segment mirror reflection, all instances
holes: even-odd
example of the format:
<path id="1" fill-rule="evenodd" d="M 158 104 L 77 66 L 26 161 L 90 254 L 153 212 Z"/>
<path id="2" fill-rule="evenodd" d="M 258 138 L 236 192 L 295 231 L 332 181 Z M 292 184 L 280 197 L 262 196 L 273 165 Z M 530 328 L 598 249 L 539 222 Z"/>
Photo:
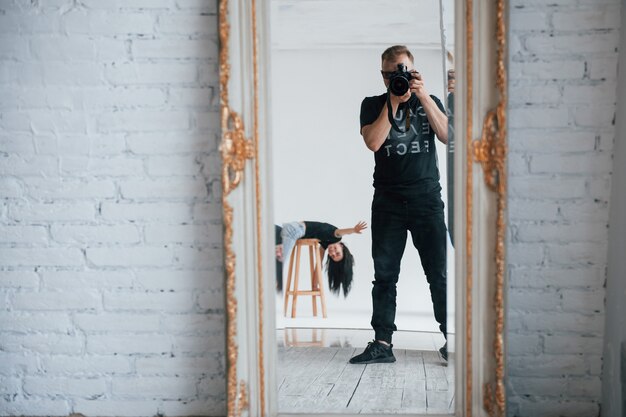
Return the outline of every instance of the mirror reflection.
<path id="1" fill-rule="evenodd" d="M 280 413 L 448 414 L 454 411 L 454 252 L 451 235 L 453 124 L 454 67 L 453 2 L 445 0 L 406 0 L 390 2 L 381 0 L 272 0 L 270 17 L 271 39 L 271 116 L 276 263 L 276 316 L 278 348 L 278 404 Z"/>

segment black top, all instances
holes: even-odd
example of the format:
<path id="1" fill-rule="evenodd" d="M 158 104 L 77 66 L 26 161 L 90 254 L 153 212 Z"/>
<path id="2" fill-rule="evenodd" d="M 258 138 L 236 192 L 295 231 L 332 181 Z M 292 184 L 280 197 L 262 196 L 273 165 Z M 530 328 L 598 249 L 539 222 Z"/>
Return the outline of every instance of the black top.
<path id="1" fill-rule="evenodd" d="M 410 107 L 410 125 L 407 132 L 397 132 L 392 128 L 387 138 L 379 150 L 375 152 L 374 188 L 378 191 L 389 191 L 407 195 L 413 195 L 440 191 L 438 165 L 435 144 L 435 133 L 430 125 L 425 112 L 419 100 L 415 97 L 407 103 L 401 103 L 395 116 L 397 126 L 404 131 L 406 127 L 406 109 Z M 371 124 L 378 118 L 387 101 L 387 93 L 378 96 L 366 97 L 361 103 L 360 122 L 361 127 Z M 440 110 L 445 114 L 445 109 L 438 98 L 431 95 Z"/>
<path id="2" fill-rule="evenodd" d="M 311 221 L 304 221 L 305 225 L 305 235 L 301 238 L 306 238 L 319 239 L 321 245 L 325 250 L 330 244 L 339 242 L 342 238 L 335 236 L 336 227 L 330 224 L 326 223 Z"/>
<path id="3" fill-rule="evenodd" d="M 278 225 L 275 225 L 275 244 L 277 245 L 282 244 L 282 227 Z"/>

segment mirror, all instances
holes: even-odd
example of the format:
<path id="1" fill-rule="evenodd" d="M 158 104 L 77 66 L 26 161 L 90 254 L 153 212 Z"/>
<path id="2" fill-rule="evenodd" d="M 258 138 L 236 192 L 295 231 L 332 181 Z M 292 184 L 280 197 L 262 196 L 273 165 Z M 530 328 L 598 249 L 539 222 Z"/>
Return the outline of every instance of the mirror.
<path id="1" fill-rule="evenodd" d="M 324 279 L 317 280 L 326 291 L 326 319 L 309 317 L 309 321 L 341 322 L 333 328 L 327 324 L 303 334 L 298 326 L 289 326 L 287 320 L 302 320 L 313 313 L 312 303 L 305 298 L 295 310 L 300 317 L 282 319 L 281 296 L 276 294 L 276 223 L 310 220 L 330 223 L 349 230 L 360 220 L 368 221 L 372 196 L 371 179 L 373 160 L 358 131 L 356 112 L 363 97 L 381 94 L 380 53 L 391 44 L 407 44 L 417 57 L 424 40 L 408 41 L 414 32 L 401 33 L 402 39 L 389 38 L 388 22 L 379 26 L 381 35 L 373 40 L 366 38 L 376 27 L 364 34 L 360 29 L 368 16 L 383 18 L 388 9 L 376 9 L 375 1 L 361 1 L 342 19 L 341 1 L 276 2 L 286 13 L 301 8 L 297 14 L 306 18 L 304 23 L 273 24 L 272 2 L 220 0 L 220 80 L 222 183 L 227 320 L 227 388 L 229 416 L 269 416 L 338 414 L 334 409 L 281 409 L 279 381 L 282 377 L 279 341 L 283 347 L 295 344 L 327 356 L 327 345 L 350 350 L 361 336 L 354 336 L 369 318 L 342 318 L 339 313 L 349 299 L 362 299 L 373 274 L 367 242 L 373 240 L 370 227 L 361 233 L 339 233 L 355 254 L 353 287 L 345 298 L 329 292 L 315 240 L 301 242 L 303 282 L 319 273 Z M 440 379 L 433 386 L 445 379 L 449 387 L 440 413 L 468 416 L 505 414 L 503 347 L 504 227 L 504 203 L 506 196 L 506 96 L 504 0 L 478 6 L 470 0 L 456 0 L 453 7 L 442 2 L 419 15 L 438 14 L 437 32 L 438 70 L 421 69 L 429 93 L 445 98 L 448 65 L 454 65 L 456 83 L 454 106 L 454 148 L 428 144 L 443 153 L 437 156 L 442 188 L 448 184 L 446 164 L 454 167 L 452 198 L 444 189 L 441 197 L 453 207 L 455 245 L 448 272 L 454 269 L 454 289 L 449 284 L 447 294 L 450 355 L 453 360 L 445 368 L 437 352 L 442 340 L 435 342 L 421 353 L 424 372 L 435 368 L 423 358 L 435 355 Z M 403 413 L 396 406 L 398 379 L 389 378 L 389 363 L 356 364 L 361 368 L 342 366 L 357 351 L 336 353 L 325 366 L 327 376 L 337 370 L 371 370 L 370 379 L 377 379 L 386 395 L 383 406 L 367 401 L 379 392 L 373 387 L 359 395 L 365 405 L 338 412 L 343 415 Z M 323 88 L 351 93 L 337 113 L 327 113 L 329 121 L 291 125 L 296 117 L 276 120 L 279 110 L 317 114 L 312 97 L 324 96 Z M 294 145 L 294 141 L 279 143 L 280 125 L 288 134 L 305 137 L 314 128 L 334 126 L 333 133 Z M 309 72 L 319 61 L 304 54 L 327 48 L 326 59 L 342 68 L 324 76 Z M 395 331 L 393 343 L 406 346 L 402 358 L 392 365 L 413 364 L 421 347 L 407 345 L 415 339 L 400 337 L 406 330 Z M 324 204 L 315 209 L 316 198 L 345 177 L 339 204 Z M 295 55 L 281 63 L 274 56 L 273 29 L 289 33 L 279 51 Z M 352 53 L 377 75 L 341 63 L 347 58 L 339 52 L 356 44 L 360 46 Z M 320 146 L 305 150 L 303 146 L 337 136 L 344 127 L 346 140 L 332 142 L 327 148 L 335 152 L 320 152 Z M 313 405 L 330 393 L 316 385 L 314 375 L 305 385 L 314 392 Z M 319 87 L 310 87 L 305 93 L 287 87 L 291 81 L 310 86 L 320 79 L 329 80 Z M 427 398 L 425 407 L 416 401 L 404 413 L 422 415 L 429 414 Z M 284 88 L 288 94 L 287 107 L 280 109 L 274 88 Z M 280 162 L 279 152 L 292 148 L 300 158 Z M 400 20 L 411 21 L 412 16 L 400 2 L 395 2 Z M 410 240 L 402 262 L 418 259 Z M 284 189 L 298 190 L 306 187 L 303 196 L 283 198 Z M 337 163 L 347 169 L 339 170 L 327 159 L 338 154 L 348 156 Z M 321 179 L 319 172 L 340 172 L 329 183 Z M 399 285 L 417 284 L 420 279 L 400 277 Z M 408 303 L 401 300 L 412 289 L 402 287 L 397 307 Z M 402 385 L 413 387 L 429 383 L 415 383 L 415 378 Z M 338 392 L 351 389 L 345 384 L 336 384 Z M 319 365 L 309 362 L 309 370 L 317 372 Z M 414 310 L 396 316 L 416 317 Z M 360 203 L 348 210 L 346 201 Z M 354 198 L 343 198 L 351 191 L 357 191 Z M 357 167 L 359 161 L 369 163 L 369 167 Z M 346 330 L 351 319 L 356 329 Z M 454 12 L 454 18 L 446 17 L 446 10 Z M 314 157 L 325 159 L 321 166 Z M 313 258 L 311 265 L 304 255 Z M 358 80 L 358 86 L 347 85 Z"/>
<path id="2" fill-rule="evenodd" d="M 270 4 L 270 79 L 274 224 L 306 221 L 305 237 L 324 237 L 315 233 L 315 222 L 327 223 L 343 231 L 364 220 L 369 226 L 359 234 L 348 234 L 325 251 L 321 275 L 311 265 L 307 247 L 298 256 L 297 249 L 282 252 L 283 263 L 277 267 L 276 319 L 278 350 L 278 411 L 282 413 L 451 414 L 454 409 L 454 250 L 446 230 L 452 210 L 432 209 L 416 201 L 410 227 L 376 221 L 372 210 L 374 155 L 359 132 L 359 114 L 363 98 L 387 93 L 381 71 L 381 53 L 392 45 L 405 44 L 414 57 L 414 65 L 424 86 L 441 103 L 445 137 L 434 137 L 424 107 L 416 104 L 409 133 L 395 134 L 381 145 L 376 161 L 380 178 L 377 190 L 386 189 L 385 199 L 400 209 L 402 202 L 395 203 L 396 196 L 409 197 L 409 192 L 398 191 L 407 184 L 424 201 L 434 198 L 448 206 L 453 194 L 447 142 L 446 109 L 448 103 L 447 72 L 452 67 L 445 50 L 454 51 L 454 40 L 445 28 L 454 20 L 453 2 L 440 0 L 405 0 L 392 2 L 381 0 L 334 0 L 329 14 L 329 1 L 272 0 Z M 397 246 L 401 261 L 397 290 L 395 318 L 377 329 L 397 325 L 397 331 L 387 334 L 393 343 L 390 356 L 379 360 L 398 360 L 393 364 L 349 364 L 348 359 L 361 353 L 376 336 L 370 322 L 373 318 L 372 282 L 377 273 L 371 251 L 374 242 L 386 247 L 403 238 L 407 244 Z M 336 244 L 348 249 L 354 260 L 352 283 L 336 292 L 331 291 L 332 264 L 344 265 L 329 258 Z M 403 172 L 384 173 L 389 163 L 424 172 L 397 180 L 390 178 Z M 439 351 L 446 342 L 435 317 L 447 327 L 451 356 L 448 363 Z M 403 227 L 398 236 L 384 239 L 387 233 L 376 228 Z M 382 320 L 380 311 L 389 309 L 392 301 L 376 304 L 376 320 Z M 391 286 L 378 284 L 384 297 L 396 290 Z M 431 265 L 430 287 L 422 264 Z M 319 285 L 319 296 L 306 293 Z M 427 194 L 418 182 L 430 183 Z M 378 256 L 379 265 L 387 261 L 384 254 Z M 395 116 L 404 122 L 400 109 Z M 295 281 L 298 260 L 298 285 Z M 339 280 L 349 278 L 337 273 Z M 451 295 L 447 308 L 446 293 Z"/>

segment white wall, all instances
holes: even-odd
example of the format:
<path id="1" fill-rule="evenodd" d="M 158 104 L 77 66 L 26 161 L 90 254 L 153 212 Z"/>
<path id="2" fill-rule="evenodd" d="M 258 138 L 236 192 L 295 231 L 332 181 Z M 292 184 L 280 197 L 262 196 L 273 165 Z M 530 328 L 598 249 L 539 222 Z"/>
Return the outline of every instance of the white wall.
<path id="1" fill-rule="evenodd" d="M 311 220 L 328 222 L 342 228 L 354 226 L 360 219 L 370 223 L 373 190 L 372 183 L 375 156 L 365 146 L 359 132 L 360 105 L 364 97 L 384 93 L 385 89 L 380 73 L 380 55 L 383 50 L 362 47 L 334 49 L 274 50 L 272 56 L 272 126 L 275 210 L 276 224 L 299 220 Z M 315 327 L 344 326 L 371 329 L 371 292 L 374 273 L 371 255 L 371 235 L 369 229 L 361 235 L 350 235 L 343 239 L 355 257 L 355 277 L 353 287 L 348 297 L 327 296 L 329 320 L 279 320 L 279 325 L 295 326 L 304 324 Z M 398 325 L 400 329 L 438 332 L 438 325 L 434 319 L 429 289 L 419 261 L 419 257 L 409 237 L 398 287 Z M 429 92 L 444 100 L 441 50 L 413 50 L 416 68 L 422 73 Z M 446 186 L 445 146 L 437 141 L 442 186 Z M 299 303 L 298 317 L 311 317 L 311 303 L 306 299 Z M 445 187 L 442 194 L 446 197 Z"/>
<path id="2" fill-rule="evenodd" d="M 562 415 L 567 416 L 598 416 L 601 396 L 602 353 L 605 313 L 605 295 L 610 189 L 616 94 L 617 49 L 619 45 L 620 1 L 540 1 L 514 0 L 510 2 L 509 113 L 509 238 L 507 250 L 509 274 L 508 312 L 508 408 L 510 416 Z"/>
<path id="3" fill-rule="evenodd" d="M 0 415 L 66 415 L 77 412 L 92 416 L 225 415 L 225 341 L 220 180 L 217 51 L 216 1 L 174 0 L 74 1 L 70 0 L 0 1 L 0 247 Z"/>

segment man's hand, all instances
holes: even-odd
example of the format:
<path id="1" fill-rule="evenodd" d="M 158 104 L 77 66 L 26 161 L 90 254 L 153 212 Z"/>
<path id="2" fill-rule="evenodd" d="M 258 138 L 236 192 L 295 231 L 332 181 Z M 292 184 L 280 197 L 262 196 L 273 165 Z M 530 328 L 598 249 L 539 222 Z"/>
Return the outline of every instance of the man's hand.
<path id="1" fill-rule="evenodd" d="M 447 73 L 447 89 L 449 93 L 454 93 L 455 89 L 455 71 L 454 69 L 450 69 Z"/>
<path id="2" fill-rule="evenodd" d="M 386 93 L 389 95 L 391 104 L 392 106 L 392 110 L 398 108 L 399 104 L 407 102 L 410 99 L 411 95 L 411 90 L 409 90 L 402 96 L 398 96 L 390 92 Z"/>
<path id="3" fill-rule="evenodd" d="M 415 93 L 417 97 L 421 101 L 425 98 L 430 96 L 426 89 L 421 74 L 415 70 L 410 72 L 413 74 L 413 78 L 411 79 L 409 84 L 410 88 L 409 93 L 408 91 L 409 97 L 411 92 Z"/>
<path id="4" fill-rule="evenodd" d="M 275 246 L 275 250 L 276 258 L 278 261 L 283 262 L 283 245 L 281 244 Z"/>

